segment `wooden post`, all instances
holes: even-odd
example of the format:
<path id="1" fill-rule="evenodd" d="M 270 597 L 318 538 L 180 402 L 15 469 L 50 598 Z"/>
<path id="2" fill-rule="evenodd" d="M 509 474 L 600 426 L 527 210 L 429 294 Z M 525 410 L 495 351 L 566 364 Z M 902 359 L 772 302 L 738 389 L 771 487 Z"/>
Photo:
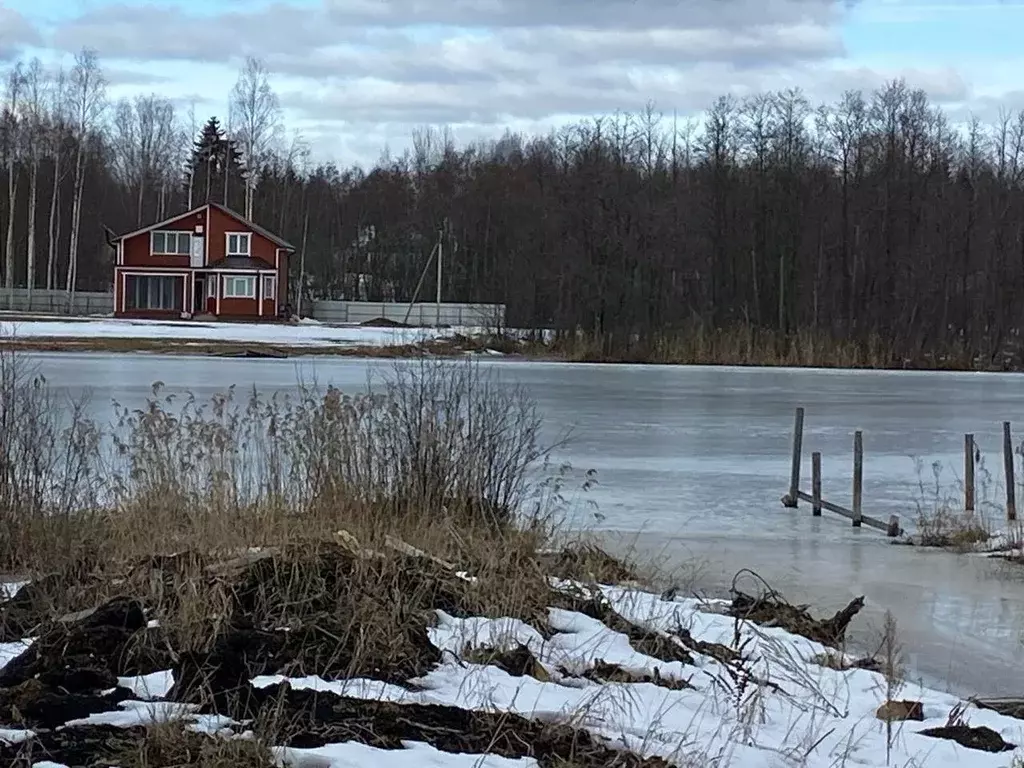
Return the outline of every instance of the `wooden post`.
<path id="1" fill-rule="evenodd" d="M 803 429 L 804 419 L 804 407 L 797 407 L 795 415 L 792 450 L 792 457 L 790 487 L 787 495 L 783 500 L 784 507 L 797 508 L 799 501 L 799 493 Z"/>
<path id="2" fill-rule="evenodd" d="M 820 517 L 822 513 L 821 496 L 821 452 L 812 452 L 812 515 L 815 517 Z"/>
<path id="3" fill-rule="evenodd" d="M 863 471 L 863 443 L 862 432 L 859 430 L 854 433 L 854 461 L 853 484 L 853 499 L 852 508 L 853 516 L 852 521 L 853 527 L 861 528 L 862 522 L 862 493 Z"/>
<path id="4" fill-rule="evenodd" d="M 1015 489 L 1013 448 L 1010 422 L 1003 422 L 1003 446 L 1006 489 L 1006 512 L 1008 521 L 1016 521 Z"/>
<path id="5" fill-rule="evenodd" d="M 973 434 L 965 434 L 964 447 L 964 507 L 966 512 L 973 512 L 975 509 L 975 446 Z"/>

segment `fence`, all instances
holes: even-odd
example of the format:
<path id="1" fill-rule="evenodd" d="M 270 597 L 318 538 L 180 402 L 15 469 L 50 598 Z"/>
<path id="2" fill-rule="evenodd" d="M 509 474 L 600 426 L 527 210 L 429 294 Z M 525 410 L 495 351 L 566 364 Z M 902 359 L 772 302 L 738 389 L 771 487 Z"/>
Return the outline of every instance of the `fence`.
<path id="1" fill-rule="evenodd" d="M 884 532 L 890 537 L 897 537 L 903 533 L 898 516 L 894 515 L 886 522 L 862 513 L 863 488 L 863 435 L 859 430 L 854 433 L 853 450 L 852 508 L 847 508 L 822 498 L 821 453 L 816 451 L 812 455 L 812 492 L 808 494 L 800 489 L 804 417 L 804 409 L 798 406 L 795 416 L 790 484 L 788 492 L 782 499 L 783 506 L 797 508 L 801 500 L 811 504 L 813 516 L 820 517 L 823 509 L 851 520 L 853 527 L 867 526 Z"/>
<path id="2" fill-rule="evenodd" d="M 410 311 L 409 303 L 385 302 L 338 301 L 320 300 L 312 303 L 312 318 L 327 323 L 362 323 L 380 318 L 395 322 L 406 322 L 415 326 L 477 326 L 490 327 L 504 324 L 506 306 L 500 304 L 442 303 L 439 308 L 436 303 L 415 303 Z M 80 291 L 75 294 L 73 305 L 69 311 L 66 291 L 60 290 L 34 289 L 30 296 L 26 288 L 15 288 L 11 294 L 0 288 L 0 309 L 28 313 L 40 313 L 79 316 L 112 314 L 114 302 L 112 293 Z"/>
<path id="3" fill-rule="evenodd" d="M 29 313 L 84 315 L 111 314 L 113 310 L 113 294 L 109 292 L 96 292 L 80 291 L 75 293 L 73 305 L 69 311 L 67 293 L 63 290 L 34 289 L 30 294 L 26 288 L 16 288 L 10 293 L 0 287 L 0 309 Z"/>
<path id="4" fill-rule="evenodd" d="M 490 327 L 504 324 L 506 306 L 502 304 L 437 303 L 416 303 L 410 308 L 409 303 L 342 301 L 317 300 L 313 302 L 312 317 L 319 321 L 329 323 L 362 323 L 380 318 L 394 322 L 406 322 L 415 326 L 479 326 Z"/>
<path id="5" fill-rule="evenodd" d="M 901 535 L 899 518 L 893 514 L 887 522 L 862 514 L 863 471 L 863 438 L 861 430 L 854 433 L 853 456 L 852 509 L 822 499 L 821 452 L 812 452 L 812 490 L 810 494 L 800 490 L 804 418 L 804 409 L 798 406 L 795 415 L 792 449 L 792 460 L 789 490 L 782 500 L 783 506 L 796 509 L 801 501 L 811 504 L 813 516 L 821 516 L 822 510 L 830 511 L 850 519 L 854 527 L 865 525 L 884 531 L 892 537 Z M 1017 520 L 1014 449 L 1010 422 L 1003 422 L 1002 427 L 1003 468 L 1005 480 L 1006 519 L 1009 523 Z M 976 447 L 974 434 L 964 434 L 963 452 L 964 464 L 963 492 L 965 512 L 974 512 L 976 505 L 975 485 L 976 481 Z"/>

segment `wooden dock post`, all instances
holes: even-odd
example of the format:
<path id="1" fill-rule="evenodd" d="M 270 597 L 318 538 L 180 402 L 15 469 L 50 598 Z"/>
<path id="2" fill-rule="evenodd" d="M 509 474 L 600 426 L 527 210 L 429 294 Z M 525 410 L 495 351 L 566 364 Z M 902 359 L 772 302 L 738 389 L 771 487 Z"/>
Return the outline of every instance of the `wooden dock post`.
<path id="1" fill-rule="evenodd" d="M 815 517 L 821 517 L 822 513 L 821 494 L 821 452 L 812 452 L 812 515 Z"/>
<path id="2" fill-rule="evenodd" d="M 975 443 L 973 434 L 965 434 L 964 445 L 964 508 L 966 512 L 973 512 L 975 509 Z"/>
<path id="3" fill-rule="evenodd" d="M 1006 490 L 1006 512 L 1008 521 L 1015 521 L 1017 517 L 1015 499 L 1014 458 L 1011 431 L 1011 425 L 1008 421 L 1003 423 L 1003 447 Z"/>
<path id="4" fill-rule="evenodd" d="M 853 477 L 852 526 L 859 528 L 862 524 L 863 445 L 862 431 L 858 430 L 854 434 L 854 466 Z"/>
<path id="5" fill-rule="evenodd" d="M 782 501 L 787 508 L 797 508 L 799 501 L 799 493 L 804 413 L 804 407 L 796 407 L 792 449 L 792 456 L 790 486 L 787 494 Z"/>

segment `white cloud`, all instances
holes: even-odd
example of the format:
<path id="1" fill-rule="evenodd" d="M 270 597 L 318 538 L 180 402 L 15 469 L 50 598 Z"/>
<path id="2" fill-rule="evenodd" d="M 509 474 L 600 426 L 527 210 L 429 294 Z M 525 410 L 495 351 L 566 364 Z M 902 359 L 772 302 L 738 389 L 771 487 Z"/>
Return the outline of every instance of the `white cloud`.
<path id="1" fill-rule="evenodd" d="M 867 67 L 847 60 L 841 33 L 845 4 L 836 0 L 445 0 L 321 0 L 319 7 L 291 6 L 284 0 L 265 7 L 226 0 L 196 15 L 165 0 L 151 5 L 109 5 L 83 13 L 54 27 L 49 43 L 55 51 L 71 52 L 87 46 L 97 49 L 110 75 L 112 97 L 155 90 L 183 105 L 196 99 L 199 120 L 214 112 L 227 123 L 226 100 L 243 56 L 251 53 L 265 60 L 283 104 L 290 129 L 298 128 L 313 141 L 316 155 L 343 163 L 375 161 L 386 144 L 400 153 L 416 126 L 450 124 L 461 141 L 498 136 L 505 130 L 544 131 L 564 120 L 619 111 L 639 111 L 652 100 L 658 108 L 684 116 L 701 112 L 719 95 L 801 87 L 813 102 L 835 99 L 847 88 L 873 89 L 892 77 L 904 76 L 939 100 L 959 103 L 971 99 L 972 83 L 952 67 L 909 69 L 900 65 Z"/>

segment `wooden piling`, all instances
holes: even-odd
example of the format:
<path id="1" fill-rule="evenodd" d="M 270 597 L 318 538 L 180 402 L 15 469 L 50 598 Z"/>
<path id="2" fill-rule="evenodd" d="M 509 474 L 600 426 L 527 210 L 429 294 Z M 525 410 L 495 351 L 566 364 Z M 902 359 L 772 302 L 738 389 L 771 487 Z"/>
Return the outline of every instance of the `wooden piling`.
<path id="1" fill-rule="evenodd" d="M 965 434 L 964 443 L 964 508 L 966 512 L 973 512 L 975 509 L 975 443 L 973 434 Z"/>
<path id="2" fill-rule="evenodd" d="M 1003 446 L 1006 492 L 1006 512 L 1008 521 L 1015 521 L 1017 516 L 1016 512 L 1015 495 L 1014 460 L 1013 447 L 1010 422 L 1003 422 Z"/>
<path id="3" fill-rule="evenodd" d="M 853 497 L 852 510 L 853 514 L 852 523 L 853 527 L 861 527 L 863 518 L 862 513 L 863 467 L 863 441 L 862 432 L 859 430 L 854 433 L 854 458 L 853 481 Z"/>
<path id="4" fill-rule="evenodd" d="M 787 494 L 783 501 L 784 506 L 791 508 L 797 508 L 799 501 L 799 493 L 804 413 L 804 407 L 796 407 L 792 447 L 792 456 L 790 486 Z"/>
<path id="5" fill-rule="evenodd" d="M 821 452 L 812 452 L 812 515 L 819 518 L 822 514 L 821 493 Z"/>

